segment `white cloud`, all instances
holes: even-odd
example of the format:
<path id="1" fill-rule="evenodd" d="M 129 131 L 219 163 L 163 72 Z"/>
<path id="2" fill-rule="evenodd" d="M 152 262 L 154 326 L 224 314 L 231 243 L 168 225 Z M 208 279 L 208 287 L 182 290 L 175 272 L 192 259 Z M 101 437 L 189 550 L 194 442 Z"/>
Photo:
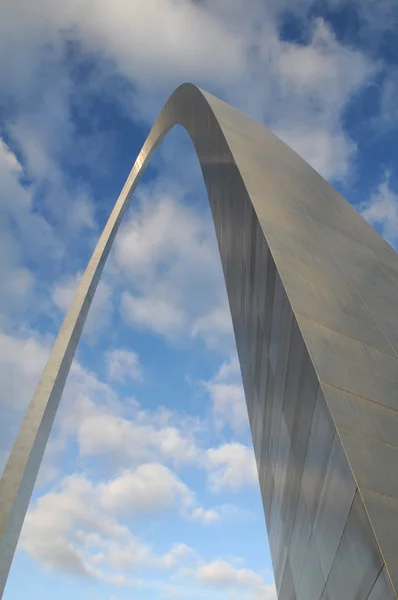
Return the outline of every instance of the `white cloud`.
<path id="1" fill-rule="evenodd" d="M 137 326 L 147 328 L 158 334 L 163 334 L 169 337 L 174 337 L 177 332 L 181 332 L 185 323 L 185 315 L 183 310 L 178 307 L 174 306 L 168 300 L 161 298 L 152 298 L 149 296 L 144 296 L 138 297 L 126 292 L 122 294 L 121 301 L 122 312 L 128 322 Z"/>
<path id="2" fill-rule="evenodd" d="M 190 578 L 195 577 L 198 584 L 231 591 L 240 589 L 249 598 L 271 599 L 272 586 L 265 584 L 263 578 L 251 570 L 235 566 L 242 560 L 229 561 L 218 558 L 206 564 L 188 544 L 179 542 L 172 544 L 166 552 L 156 553 L 149 542 L 144 543 L 131 530 L 122 517 L 134 513 L 138 516 L 151 512 L 169 510 L 175 502 L 182 511 L 193 508 L 190 518 L 208 526 L 216 520 L 215 514 L 233 516 L 237 509 L 226 504 L 213 511 L 194 507 L 193 500 L 172 473 L 160 465 L 151 464 L 133 471 L 121 473 L 116 479 L 95 483 L 82 474 L 76 474 L 65 477 L 56 487 L 35 501 L 28 512 L 22 531 L 19 547 L 48 568 L 77 576 L 90 577 L 120 586 L 146 587 L 149 583 L 144 574 L 150 569 L 151 579 L 155 585 L 154 572 L 158 570 L 174 571 L 174 581 L 184 574 Z M 133 569 L 139 570 L 141 581 L 131 578 Z M 169 502 L 161 502 L 164 494 Z"/>
<path id="3" fill-rule="evenodd" d="M 112 388 L 74 361 L 66 387 L 55 429 L 49 444 L 42 469 L 52 476 L 56 473 L 53 463 L 59 452 L 63 450 L 71 436 L 76 440 L 81 458 L 97 457 L 121 468 L 137 466 L 144 462 L 160 461 L 178 466 L 193 465 L 207 470 L 211 489 L 217 492 L 226 489 L 236 490 L 256 482 L 256 469 L 252 450 L 238 443 L 203 450 L 196 443 L 195 434 L 198 424 L 194 421 L 161 408 L 154 412 L 143 411 L 135 401 L 129 404 L 126 399 L 122 406 Z M 49 346 L 31 336 L 25 338 L 8 336 L 2 333 L 1 340 L 0 372 L 3 383 L 3 400 L 8 411 L 18 409 L 20 416 L 29 402 L 49 352 Z M 236 369 L 233 360 L 221 366 L 218 377 Z"/>
<path id="4" fill-rule="evenodd" d="M 390 184 L 390 174 L 387 172 L 383 181 L 378 186 L 376 191 L 371 196 L 369 200 L 360 206 L 360 211 L 363 217 L 372 225 L 378 228 L 385 239 L 394 247 L 398 248 L 398 194 L 391 189 Z"/>
<path id="5" fill-rule="evenodd" d="M 216 420 L 221 424 L 228 424 L 237 431 L 241 430 L 248 425 L 248 419 L 244 392 L 242 384 L 230 383 L 224 383 L 210 382 L 205 385 L 211 397 L 214 412 Z"/>
<path id="6" fill-rule="evenodd" d="M 120 468 L 130 468 L 146 462 L 160 462 L 178 467 L 186 465 L 196 466 L 207 471 L 210 489 L 217 493 L 224 490 L 237 491 L 248 485 L 258 484 L 257 473 L 253 450 L 245 445 L 238 443 L 225 444 L 216 448 L 203 449 L 196 441 L 197 429 L 204 426 L 194 420 L 161 408 L 153 412 L 145 411 L 135 402 L 130 405 L 119 403 L 112 388 L 97 379 L 76 363 L 72 369 L 71 380 L 65 392 L 64 410 L 60 416 L 60 422 L 64 436 L 75 435 L 81 457 L 101 457 L 102 461 L 109 461 Z M 232 357 L 228 362 L 223 363 L 214 379 L 214 385 L 218 385 L 220 378 L 231 377 L 238 377 L 239 373 L 236 357 Z M 227 397 L 231 395 L 232 390 L 228 389 Z M 240 414 L 236 409 L 234 417 Z M 127 407 L 129 413 L 123 414 Z M 227 515 L 224 510 L 223 518 Z M 234 402 L 236 397 L 232 394 Z"/>
<path id="7" fill-rule="evenodd" d="M 216 242 L 211 223 L 197 211 L 180 203 L 163 191 L 156 190 L 144 198 L 121 231 L 115 242 L 114 261 L 124 282 L 129 281 L 133 290 L 122 293 L 122 312 L 128 322 L 136 326 L 148 328 L 156 333 L 165 335 L 169 339 L 178 339 L 190 332 L 190 336 L 202 338 L 210 347 L 231 345 L 232 338 L 232 323 L 226 303 L 226 296 Z"/>
<path id="8" fill-rule="evenodd" d="M 216 448 L 204 449 L 197 445 L 195 438 L 195 424 L 182 417 L 156 411 L 152 413 L 142 411 L 139 406 L 131 406 L 128 418 L 120 414 L 120 406 L 110 399 L 108 406 L 94 403 L 90 398 L 100 393 L 106 396 L 111 393 L 105 384 L 99 382 L 86 392 L 83 387 L 72 387 L 66 394 L 68 398 L 73 394 L 73 403 L 62 415 L 61 419 L 64 429 L 64 435 L 74 435 L 78 444 L 79 452 L 82 457 L 101 457 L 102 462 L 107 461 L 119 468 L 137 466 L 145 462 L 159 461 L 179 467 L 192 465 L 207 471 L 209 488 L 216 493 L 226 490 L 237 491 L 249 485 L 258 484 L 257 473 L 253 450 L 241 443 L 229 443 Z M 94 392 L 96 385 L 99 391 Z"/>
<path id="9" fill-rule="evenodd" d="M 140 381 L 142 378 L 142 367 L 138 355 L 134 352 L 121 348 L 117 348 L 107 352 L 105 357 L 107 370 L 107 374 L 109 379 L 116 382 L 123 383 L 129 381 Z"/>
<path id="10" fill-rule="evenodd" d="M 23 170 L 21 165 L 15 155 L 1 138 L 0 140 L 0 168 L 5 171 L 19 175 L 21 174 Z"/>
<path id="11" fill-rule="evenodd" d="M 215 381 L 241 380 L 241 373 L 239 361 L 237 353 L 234 353 L 229 359 L 223 362 L 219 369 L 215 377 Z"/>
<path id="12" fill-rule="evenodd" d="M 10 274 L 5 287 L 9 295 L 14 298 L 25 298 L 29 296 L 33 290 L 35 283 L 35 279 L 32 273 L 27 268 L 22 267 L 18 268 L 15 268 Z"/>
<path id="13" fill-rule="evenodd" d="M 20 547 L 48 567 L 77 575 L 85 575 L 120 584 L 125 583 L 124 571 L 131 568 L 172 569 L 195 557 L 195 552 L 184 543 L 175 543 L 166 553 L 158 554 L 153 551 L 150 545 L 142 543 L 131 531 L 122 518 L 128 516 L 162 513 L 174 509 L 192 520 L 208 525 L 218 519 L 235 517 L 237 508 L 227 505 L 207 510 L 196 506 L 195 494 L 173 473 L 162 464 L 143 464 L 136 469 L 122 472 L 113 479 L 95 483 L 82 474 L 76 474 L 65 477 L 59 485 L 39 498 L 29 510 L 21 534 Z"/>
<path id="14" fill-rule="evenodd" d="M 197 569 L 197 578 L 201 581 L 213 586 L 229 589 L 230 588 L 241 588 L 246 591 L 249 589 L 253 591 L 256 598 L 261 598 L 264 600 L 277 600 L 276 588 L 274 584 L 265 584 L 263 577 L 257 573 L 250 569 L 238 568 L 227 561 L 222 559 L 218 559 L 202 565 Z"/>
<path id="15" fill-rule="evenodd" d="M 293 126 L 289 128 L 278 129 L 274 132 L 299 154 L 316 170 L 326 178 L 343 179 L 347 176 L 348 170 L 356 151 L 356 147 L 353 141 L 348 138 L 338 126 L 334 126 L 329 130 L 319 126 L 313 122 L 313 126 L 309 123 L 301 126 Z"/>
<path id="16" fill-rule="evenodd" d="M 94 205 L 92 199 L 87 195 L 82 193 L 69 208 L 68 212 L 70 224 L 70 228 L 75 231 L 79 231 L 83 229 L 96 229 Z"/>
<path id="17" fill-rule="evenodd" d="M 258 484 L 258 478 L 256 464 L 253 449 L 236 442 L 225 444 L 217 448 L 211 448 L 206 451 L 206 458 L 205 467 L 210 471 L 208 476 L 210 488 L 217 493 L 226 490 L 237 491 L 248 485 Z"/>
<path id="18" fill-rule="evenodd" d="M 152 513 L 179 507 L 184 510 L 190 507 L 194 501 L 194 495 L 189 489 L 170 469 L 158 463 L 149 463 L 138 466 L 135 470 L 125 471 L 101 487 L 101 504 L 107 509 L 128 512 Z"/>
<path id="19" fill-rule="evenodd" d="M 344 131 L 341 122 L 341 113 L 343 108 L 353 95 L 375 74 L 377 67 L 359 51 L 339 43 L 329 27 L 323 19 L 317 18 L 313 24 L 311 41 L 307 46 L 289 42 L 280 43 L 277 64 L 280 71 L 279 84 L 283 90 L 283 95 L 291 94 L 296 106 L 290 110 L 286 103 L 286 99 L 282 100 L 274 131 L 326 178 L 344 180 L 347 176 L 357 147 Z"/>
<path id="20" fill-rule="evenodd" d="M 140 79 L 144 83 L 148 82 L 154 77 L 161 81 L 172 76 L 175 82 L 184 79 L 188 70 L 193 78 L 211 78 L 220 77 L 225 80 L 241 72 L 244 67 L 245 59 L 239 38 L 233 35 L 227 28 L 200 5 L 180 0 L 141 0 L 133 4 L 125 0 L 119 0 L 111 7 L 103 0 L 87 0 L 84 2 L 72 3 L 67 7 L 59 5 L 57 15 L 52 4 L 43 3 L 54 19 L 58 26 L 68 26 L 73 28 L 77 35 L 91 50 L 104 52 L 107 56 L 117 61 L 119 68 L 128 76 Z"/>
<path id="21" fill-rule="evenodd" d="M 234 505 L 228 504 L 224 504 L 208 509 L 202 507 L 194 508 L 190 516 L 191 519 L 200 523 L 205 526 L 208 526 L 213 524 L 241 518 L 249 518 L 250 516 L 247 512 Z"/>
<path id="22" fill-rule="evenodd" d="M 312 32 L 306 45 L 281 40 L 278 35 L 280 11 L 305 12 L 313 3 L 309 0 L 304 2 L 262 3 L 257 0 L 249 0 L 249 4 L 219 0 L 204 5 L 180 0 L 145 0 L 132 4 L 126 0 L 118 0 L 110 9 L 103 0 L 83 0 L 65 5 L 58 1 L 41 0 L 33 6 L 26 0 L 22 5 L 7 1 L 4 10 L 4 21 L 9 25 L 1 30 L 5 61 L 0 66 L 7 74 L 10 81 L 9 89 L 20 95 L 39 97 L 40 133 L 30 134 L 37 115 L 24 119 L 23 130 L 30 135 L 18 134 L 18 138 L 27 145 L 31 139 L 36 139 L 36 156 L 43 156 L 44 171 L 51 155 L 50 148 L 58 148 L 75 134 L 68 102 L 73 93 L 73 82 L 63 63 L 63 46 L 65 39 L 77 41 L 81 49 L 101 57 L 102 63 L 91 83 L 101 94 L 109 78 L 118 74 L 134 85 L 134 94 L 129 93 L 127 102 L 136 117 L 151 120 L 160 107 L 160 91 L 163 99 L 179 82 L 191 80 L 211 89 L 268 124 L 283 136 L 292 130 L 296 131 L 293 141 L 295 147 L 329 178 L 345 178 L 356 148 L 342 129 L 341 117 L 345 104 L 381 67 L 360 51 L 339 42 L 322 19 L 308 20 L 307 29 Z M 318 157 L 300 138 L 307 137 L 313 128 L 318 132 L 312 143 L 319 143 Z M 38 70 L 42 87 L 46 87 L 45 94 L 38 91 Z M 44 62 L 51 66 L 44 73 L 39 70 Z M 20 68 L 10 68 L 10 57 Z M 124 94 L 116 94 L 113 99 L 119 101 Z M 43 55 L 43 47 L 54 50 Z"/>
<path id="23" fill-rule="evenodd" d="M 111 577 L 114 583 L 123 583 L 122 572 L 133 567 L 150 568 L 171 568 L 187 559 L 191 554 L 189 547 L 183 544 L 175 544 L 163 555 L 155 554 L 150 547 L 144 544 L 132 534 L 128 527 L 103 508 L 109 500 L 109 489 L 104 485 L 95 485 L 82 475 L 73 475 L 65 478 L 57 489 L 49 492 L 37 500 L 28 513 L 22 531 L 20 545 L 25 551 L 48 567 L 79 575 L 84 575 L 107 580 Z"/>
<path id="24" fill-rule="evenodd" d="M 204 509 L 203 506 L 195 509 L 192 513 L 192 519 L 201 523 L 206 526 L 215 522 L 220 519 L 220 512 L 216 509 Z"/>
<path id="25" fill-rule="evenodd" d="M 371 72 L 370 65 L 364 55 L 359 51 L 339 43 L 330 28 L 322 18 L 316 18 L 312 27 L 312 40 L 307 46 L 289 42 L 283 43 L 279 64 L 282 76 L 292 86 L 296 87 L 299 92 L 309 92 L 313 94 L 312 100 L 322 100 L 329 103 L 331 107 L 335 104 L 340 107 L 342 99 L 346 100 L 355 88 L 363 83 Z M 344 73 L 351 73 L 350 81 L 345 78 Z"/>
<path id="26" fill-rule="evenodd" d="M 197 337 L 205 339 L 210 348 L 217 348 L 220 342 L 220 337 L 230 341 L 231 347 L 233 343 L 233 329 L 232 320 L 227 298 L 225 297 L 225 303 L 217 306 L 206 314 L 197 318 L 192 324 L 191 333 L 192 337 L 196 338 Z"/>
<path id="27" fill-rule="evenodd" d="M 252 571 L 244 569 L 237 569 L 225 560 L 217 560 L 204 565 L 198 570 L 198 577 L 207 582 L 223 586 L 229 585 L 237 583 L 249 587 L 262 585 L 263 582 L 261 577 Z"/>
<path id="28" fill-rule="evenodd" d="M 178 465 L 196 462 L 198 451 L 191 428 L 182 420 L 181 424 L 173 423 L 173 417 L 158 420 L 160 412 L 146 413 L 136 406 L 131 406 L 129 416 L 123 416 L 120 405 L 115 399 L 107 403 L 98 402 L 97 386 L 106 395 L 110 395 L 111 391 L 109 387 L 99 382 L 92 386 L 86 384 L 74 386 L 66 391 L 69 398 L 73 394 L 73 411 L 64 412 L 62 419 L 65 430 L 76 436 L 80 454 L 87 457 L 94 456 L 113 461 L 120 467 L 158 459 Z M 96 397 L 97 403 L 91 399 Z"/>

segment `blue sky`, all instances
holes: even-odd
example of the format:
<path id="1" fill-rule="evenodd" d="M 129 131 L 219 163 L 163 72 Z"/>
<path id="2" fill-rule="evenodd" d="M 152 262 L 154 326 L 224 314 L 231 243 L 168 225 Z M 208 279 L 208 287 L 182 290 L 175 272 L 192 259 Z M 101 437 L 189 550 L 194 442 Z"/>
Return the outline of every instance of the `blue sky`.
<path id="1" fill-rule="evenodd" d="M 4 0 L 0 12 L 0 266 L 3 284 L 0 293 L 0 460 L 2 468 L 72 295 L 118 194 L 155 117 L 174 88 L 184 81 L 192 81 L 260 120 L 294 148 L 327 179 L 397 248 L 398 242 L 398 173 L 396 165 L 398 109 L 398 10 L 396 1 L 290 0 L 69 0 Z M 4 597 L 66 600 L 183 599 L 276 600 L 272 570 L 242 387 L 217 246 L 199 166 L 186 133 L 177 128 L 170 133 L 142 179 L 114 245 L 88 319 L 45 456 Z"/>

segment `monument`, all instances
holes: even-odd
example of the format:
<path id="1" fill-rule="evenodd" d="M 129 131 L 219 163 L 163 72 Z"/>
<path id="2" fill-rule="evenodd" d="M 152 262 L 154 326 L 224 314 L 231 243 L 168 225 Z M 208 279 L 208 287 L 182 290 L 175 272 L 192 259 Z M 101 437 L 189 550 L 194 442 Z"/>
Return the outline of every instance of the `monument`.
<path id="1" fill-rule="evenodd" d="M 31 494 L 76 347 L 107 256 L 136 185 L 154 151 L 172 126 L 179 124 L 186 129 L 197 152 L 208 193 L 221 256 L 245 391 L 279 600 L 395 600 L 398 594 L 398 257 L 395 251 L 318 173 L 273 134 L 236 109 L 192 85 L 184 84 L 172 94 L 156 121 L 134 165 L 101 236 L 60 331 L 5 468 L 0 484 L 0 594 L 1 598 Z"/>

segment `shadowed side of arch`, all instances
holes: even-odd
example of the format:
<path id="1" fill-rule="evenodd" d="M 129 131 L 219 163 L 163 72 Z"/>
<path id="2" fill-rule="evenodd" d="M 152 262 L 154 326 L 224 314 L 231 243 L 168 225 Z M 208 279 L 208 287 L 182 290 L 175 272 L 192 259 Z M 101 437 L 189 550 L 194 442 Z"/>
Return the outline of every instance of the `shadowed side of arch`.
<path id="1" fill-rule="evenodd" d="M 392 541 L 398 538 L 398 484 L 392 480 L 398 461 L 398 326 L 392 315 L 398 303 L 398 262 L 396 253 L 333 188 L 283 142 L 249 117 L 193 85 L 184 84 L 170 97 L 154 125 L 132 169 L 101 236 L 61 328 L 0 480 L 0 591 L 2 595 L 26 511 L 76 347 L 104 265 L 134 189 L 154 151 L 172 126 L 181 124 L 190 135 L 203 172 L 218 241 L 243 378 L 279 599 L 393 600 L 398 585 L 398 559 Z"/>

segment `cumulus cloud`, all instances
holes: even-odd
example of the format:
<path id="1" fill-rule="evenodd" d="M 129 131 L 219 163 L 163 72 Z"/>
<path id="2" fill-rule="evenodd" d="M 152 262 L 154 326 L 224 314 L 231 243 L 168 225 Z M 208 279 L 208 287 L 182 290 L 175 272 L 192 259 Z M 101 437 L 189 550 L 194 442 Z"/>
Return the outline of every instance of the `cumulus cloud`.
<path id="1" fill-rule="evenodd" d="M 207 472 L 210 491 L 218 493 L 225 490 L 238 491 L 243 488 L 257 483 L 257 469 L 252 448 L 239 443 L 228 443 L 215 448 L 205 449 L 198 445 L 195 436 L 195 425 L 187 420 L 171 415 L 159 421 L 157 413 L 150 413 L 136 408 L 128 418 L 117 412 L 117 407 L 111 404 L 109 408 L 95 404 L 91 399 L 80 394 L 77 398 L 72 416 L 64 415 L 63 420 L 64 426 L 74 433 L 82 457 L 100 457 L 104 460 L 111 460 L 120 467 L 156 460 L 179 467 L 185 466 L 194 466 Z"/>
<path id="2" fill-rule="evenodd" d="M 194 440 L 194 423 L 161 408 L 151 413 L 142 410 L 134 400 L 129 403 L 126 397 L 122 405 L 117 395 L 110 385 L 98 379 L 96 375 L 75 361 L 72 366 L 65 390 L 54 432 L 45 456 L 45 463 L 41 470 L 48 468 L 48 462 L 56 459 L 56 455 L 64 449 L 70 438 L 76 439 L 81 457 L 97 456 L 107 458 L 120 467 L 160 458 L 164 461 L 179 465 L 196 462 L 199 451 Z M 11 335 L 0 332 L 0 373 L 2 381 L 2 392 L 1 399 L 4 430 L 0 451 L 9 451 L 12 438 L 32 396 L 50 351 L 51 339 L 42 339 L 28 331 L 24 334 Z M 128 369 L 131 375 L 130 365 L 122 361 L 111 365 L 117 378 Z"/>
<path id="3" fill-rule="evenodd" d="M 317 18 L 313 24 L 312 37 L 308 45 L 286 42 L 280 44 L 280 51 L 277 63 L 280 70 L 280 82 L 286 92 L 290 91 L 295 98 L 296 106 L 292 113 L 283 106 L 274 128 L 275 133 L 294 149 L 326 178 L 345 180 L 357 148 L 342 127 L 341 114 L 343 108 L 353 95 L 367 83 L 377 70 L 377 66 L 359 51 L 339 43 L 330 28 L 323 19 Z"/>
<path id="4" fill-rule="evenodd" d="M 93 84 L 102 94 L 108 80 L 120 75 L 128 84 L 112 98 L 118 103 L 126 94 L 129 107 L 134 106 L 134 116 L 152 120 L 162 101 L 177 84 L 189 79 L 215 91 L 285 136 L 294 129 L 295 133 L 289 140 L 297 150 L 327 177 L 344 179 L 355 152 L 355 146 L 344 131 L 341 120 L 343 110 L 352 95 L 358 92 L 381 67 L 363 53 L 340 42 L 323 19 L 306 19 L 306 43 L 296 44 L 280 38 L 278 29 L 281 11 L 304 14 L 312 4 L 310 0 L 303 2 L 263 3 L 253 0 L 247 4 L 222 0 L 201 4 L 180 0 L 153 0 L 135 3 L 119 0 L 109 9 L 102 0 L 87 0 L 69 3 L 67 8 L 60 2 L 41 0 L 33 5 L 25 0 L 23 10 L 9 0 L 4 7 L 4 22 L 9 25 L 1 30 L 4 49 L 13 48 L 13 52 L 3 52 L 8 60 L 0 66 L 8 75 L 9 89 L 19 96 L 35 92 L 44 108 L 40 112 L 40 133 L 32 134 L 32 125 L 37 117 L 24 122 L 24 131 L 30 135 L 16 135 L 22 143 L 38 138 L 36 156 L 44 156 L 43 165 L 52 156 L 50 151 L 76 136 L 69 104 L 75 84 L 64 64 L 64 44 L 74 41 L 83 54 L 102 57 Z M 314 129 L 313 144 L 319 144 L 317 153 L 305 140 Z M 39 94 L 38 73 L 47 93 Z M 53 49 L 52 53 L 43 56 L 43 47 Z M 18 64 L 18 68 L 10 68 L 10 59 Z M 43 62 L 52 68 L 43 73 Z"/>
<path id="5" fill-rule="evenodd" d="M 137 327 L 144 327 L 164 336 L 168 339 L 175 340 L 187 335 L 203 339 L 209 347 L 225 347 L 232 343 L 232 324 L 229 312 L 215 237 L 210 221 L 196 210 L 178 201 L 163 190 L 155 189 L 142 199 L 138 209 L 133 213 L 115 241 L 114 261 L 123 277 L 129 280 L 131 289 L 122 294 L 122 313 L 128 322 Z"/>
<path id="6" fill-rule="evenodd" d="M 205 339 L 209 347 L 213 348 L 219 346 L 220 342 L 220 338 L 227 340 L 231 339 L 233 330 L 232 321 L 230 310 L 226 296 L 223 302 L 205 314 L 196 318 L 192 324 L 191 331 L 192 337 Z M 217 254 L 214 255 L 218 258 Z"/>
<path id="7" fill-rule="evenodd" d="M 236 442 L 221 445 L 217 448 L 211 448 L 206 451 L 206 467 L 209 471 L 209 484 L 211 489 L 217 493 L 226 490 L 237 491 L 248 485 L 258 484 L 258 477 L 255 459 L 253 449 Z"/>
<path id="8" fill-rule="evenodd" d="M 217 419 L 231 424 L 233 428 L 239 430 L 247 425 L 247 414 L 244 391 L 241 384 L 216 382 L 211 382 L 206 386 L 212 399 L 213 405 L 213 409 Z"/>
<path id="9" fill-rule="evenodd" d="M 156 572 L 164 572 L 163 586 L 183 591 L 184 587 L 179 581 L 186 585 L 185 595 L 193 583 L 206 594 L 206 589 L 232 592 L 240 590 L 246 599 L 273 599 L 273 586 L 266 584 L 263 577 L 251 570 L 236 565 L 245 561 L 238 559 L 232 561 L 217 558 L 206 563 L 191 546 L 183 542 L 173 543 L 167 550 L 160 553 L 155 551 L 147 536 L 145 543 L 132 531 L 131 524 L 124 520 L 129 515 L 141 516 L 171 509 L 171 502 L 176 503 L 175 508 L 183 511 L 188 510 L 187 517 L 204 525 L 211 525 L 218 515 L 236 513 L 235 507 L 227 505 L 208 510 L 195 506 L 192 496 L 174 474 L 160 464 L 146 464 L 135 470 L 121 473 L 114 479 L 94 483 L 84 474 L 75 474 L 64 477 L 59 484 L 34 502 L 27 515 L 22 531 L 19 547 L 49 569 L 80 577 L 87 577 L 120 586 L 157 588 Z M 170 583 L 166 582 L 169 572 L 171 576 Z M 139 572 L 139 580 L 133 573 Z"/>
<path id="10" fill-rule="evenodd" d="M 195 495 L 169 468 L 157 463 L 146 463 L 135 469 L 123 471 L 110 480 L 102 480 L 95 483 L 84 474 L 75 474 L 64 477 L 59 484 L 39 498 L 29 510 L 22 530 L 20 546 L 34 558 L 49 568 L 66 572 L 75 575 L 92 577 L 123 584 L 126 570 L 139 567 L 146 569 L 173 569 L 197 558 L 192 548 L 183 542 L 174 543 L 168 551 L 162 554 L 156 553 L 148 543 L 144 543 L 134 534 L 126 517 L 154 516 L 171 510 L 179 512 L 186 518 L 206 526 L 223 518 L 233 518 L 237 512 L 236 507 L 227 504 L 209 510 L 199 506 Z"/>
<path id="11" fill-rule="evenodd" d="M 73 475 L 65 478 L 57 488 L 38 499 L 27 515 L 22 531 L 20 545 L 25 551 L 48 567 L 77 575 L 82 575 L 107 580 L 111 577 L 116 584 L 125 570 L 138 567 L 145 568 L 170 569 L 191 555 L 191 549 L 183 544 L 175 544 L 169 551 L 162 555 L 154 553 L 150 546 L 144 544 L 131 533 L 130 529 L 109 511 L 104 510 L 112 497 L 111 509 L 121 508 L 120 502 L 116 507 L 114 503 L 117 496 L 114 481 L 109 483 L 111 489 L 106 485 L 95 485 L 83 475 Z M 125 492 L 121 496 L 126 499 Z"/>
<path id="12" fill-rule="evenodd" d="M 102 381 L 78 362 L 74 362 L 61 404 L 55 430 L 49 445 L 42 470 L 48 470 L 54 476 L 53 462 L 59 452 L 65 449 L 69 439 L 75 439 L 80 456 L 84 458 L 97 457 L 121 468 L 136 467 L 145 462 L 161 462 L 177 466 L 190 465 L 207 470 L 211 489 L 218 492 L 224 489 L 237 490 L 256 481 L 256 472 L 252 450 L 241 444 L 228 444 L 216 448 L 204 449 L 196 441 L 197 421 L 161 408 L 151 412 L 143 410 L 136 401 L 120 403 L 117 395 L 110 385 Z M 2 372 L 4 410 L 17 412 L 19 420 L 33 393 L 49 352 L 49 345 L 31 335 L 24 337 L 15 337 L 1 334 L 0 374 Z M 221 366 L 218 377 L 223 377 L 237 370 L 236 360 L 232 359 Z M 196 518 L 203 521 L 213 516 L 198 512 Z M 138 474 L 133 480 L 130 474 L 126 481 L 138 481 Z M 11 422 L 8 416 L 8 429 Z"/>
<path id="13" fill-rule="evenodd" d="M 312 36 L 309 44 L 305 45 L 286 41 L 282 46 L 282 51 L 279 62 L 282 73 L 291 86 L 296 87 L 299 92 L 308 92 L 312 94 L 312 101 L 323 99 L 325 104 L 329 103 L 329 109 L 333 108 L 333 103 L 340 107 L 342 100 L 347 98 L 358 85 L 362 84 L 371 71 L 370 64 L 360 51 L 340 44 L 330 28 L 322 18 L 316 18 L 312 26 Z M 348 80 L 344 78 L 344 72 L 351 72 L 354 79 Z"/>
<path id="14" fill-rule="evenodd" d="M 74 403 L 75 411 L 73 415 L 69 417 L 65 415 L 64 422 L 76 436 L 81 456 L 100 456 L 115 460 L 121 466 L 161 457 L 163 461 L 170 462 L 177 465 L 191 463 L 197 460 L 198 450 L 192 433 L 187 427 L 184 431 L 170 420 L 165 422 L 157 421 L 157 414 L 146 413 L 134 408 L 128 418 L 117 412 L 117 406 L 112 405 L 106 406 L 94 403 L 89 396 L 84 394 L 84 387 L 79 394 L 78 401 Z"/>
<path id="15" fill-rule="evenodd" d="M 180 507 L 184 510 L 190 507 L 194 501 L 194 496 L 190 489 L 169 469 L 158 463 L 148 463 L 139 466 L 135 470 L 125 471 L 101 487 L 101 504 L 108 509 L 127 512 L 151 513 L 176 507 Z"/>
<path id="16" fill-rule="evenodd" d="M 207 584 L 224 589 L 232 589 L 241 588 L 246 591 L 249 589 L 253 591 L 256 598 L 261 598 L 264 600 L 276 600 L 277 596 L 274 584 L 265 584 L 263 577 L 257 573 L 250 569 L 242 568 L 238 568 L 226 560 L 218 559 L 202 565 L 197 569 L 197 578 L 201 581 Z"/>
<path id="17" fill-rule="evenodd" d="M 225 79 L 241 72 L 245 64 L 244 52 L 239 39 L 230 32 L 223 23 L 202 6 L 181 0 L 156 0 L 142 1 L 132 4 L 125 0 L 118 0 L 111 8 L 102 0 L 86 0 L 82 2 L 73 2 L 66 7 L 60 3 L 55 6 L 47 0 L 42 0 L 32 9 L 26 2 L 26 11 L 36 27 L 39 25 L 38 21 L 44 17 L 54 30 L 66 28 L 71 30 L 71 35 L 82 41 L 89 50 L 100 52 L 116 61 L 125 75 L 149 82 L 155 76 L 162 81 L 165 76 L 180 80 L 190 69 L 192 76 L 209 78 L 221 77 Z M 201 31 L 206 32 L 206 40 L 201 35 Z"/>
<path id="18" fill-rule="evenodd" d="M 185 315 L 183 309 L 172 304 L 169 299 L 146 296 L 136 296 L 127 292 L 123 292 L 121 299 L 122 312 L 128 322 L 136 326 L 147 328 L 158 334 L 162 334 L 168 336 L 173 337 L 182 331 L 185 324 Z"/>

